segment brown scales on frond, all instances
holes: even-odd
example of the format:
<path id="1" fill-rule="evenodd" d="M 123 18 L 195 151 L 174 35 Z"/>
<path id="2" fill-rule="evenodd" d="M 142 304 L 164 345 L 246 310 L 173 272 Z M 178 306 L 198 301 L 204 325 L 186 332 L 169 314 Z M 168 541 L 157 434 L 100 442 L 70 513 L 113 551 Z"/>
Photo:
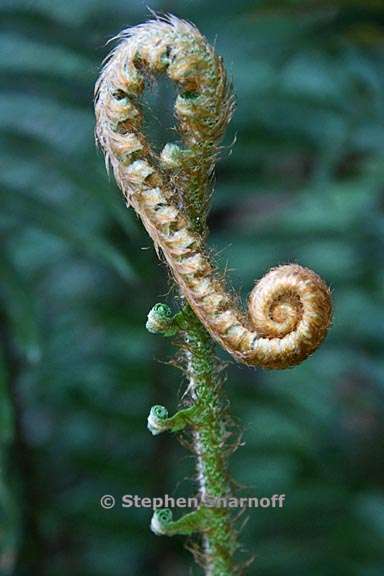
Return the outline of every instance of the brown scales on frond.
<path id="1" fill-rule="evenodd" d="M 331 321 L 331 302 L 329 289 L 313 271 L 295 264 L 274 268 L 256 284 L 249 297 L 248 316 L 241 311 L 207 256 L 203 245 L 204 229 L 199 225 L 198 210 L 206 210 L 207 192 L 220 140 L 233 112 L 233 100 L 222 62 L 203 36 L 189 23 L 172 18 L 152 21 L 123 33 L 121 42 L 110 56 L 102 72 L 96 88 L 97 139 L 113 169 L 115 177 L 126 199 L 139 215 L 156 246 L 161 249 L 177 283 L 197 316 L 212 336 L 239 362 L 270 368 L 284 368 L 298 364 L 314 351 L 323 340 Z M 146 77 L 165 72 L 176 84 L 179 90 L 175 105 L 175 113 L 184 147 L 168 143 L 159 157 L 154 153 L 141 131 L 142 121 L 139 98 L 145 87 Z M 189 206 L 187 218 L 182 203 Z"/>

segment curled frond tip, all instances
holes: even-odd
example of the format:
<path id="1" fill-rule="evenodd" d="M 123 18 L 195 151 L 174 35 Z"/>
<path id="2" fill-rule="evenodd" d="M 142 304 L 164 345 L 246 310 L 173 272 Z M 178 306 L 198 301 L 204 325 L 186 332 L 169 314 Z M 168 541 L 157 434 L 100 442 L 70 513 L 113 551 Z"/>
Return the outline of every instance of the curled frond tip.
<path id="1" fill-rule="evenodd" d="M 299 363 L 317 348 L 325 336 L 331 320 L 331 302 L 329 289 L 316 273 L 296 264 L 281 266 L 273 269 L 260 280 L 250 294 L 248 314 L 240 310 L 207 255 L 204 245 L 205 236 L 201 224 L 205 217 L 209 195 L 209 183 L 217 155 L 219 142 L 235 108 L 222 60 L 194 26 L 172 16 L 166 18 L 153 20 L 123 32 L 118 45 L 107 60 L 96 86 L 96 137 L 113 169 L 116 180 L 129 204 L 135 209 L 157 248 L 161 249 L 177 283 L 196 314 L 209 332 L 233 357 L 243 363 L 271 368 L 285 368 Z M 181 143 L 168 143 L 159 155 L 154 152 L 142 131 L 143 118 L 141 97 L 149 77 L 165 73 L 177 85 L 178 93 L 175 104 L 175 115 Z"/>

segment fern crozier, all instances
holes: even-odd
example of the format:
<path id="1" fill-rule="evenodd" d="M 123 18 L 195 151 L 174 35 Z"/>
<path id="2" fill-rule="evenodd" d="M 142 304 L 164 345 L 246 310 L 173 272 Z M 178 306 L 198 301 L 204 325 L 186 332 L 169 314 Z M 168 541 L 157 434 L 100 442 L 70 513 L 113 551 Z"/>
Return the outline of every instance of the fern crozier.
<path id="1" fill-rule="evenodd" d="M 242 311 L 208 256 L 204 245 L 205 237 L 199 225 L 199 211 L 208 196 L 206 192 L 218 150 L 218 143 L 232 114 L 233 101 L 221 59 L 216 55 L 203 36 L 190 24 L 173 17 L 151 21 L 122 33 L 120 44 L 112 53 L 101 74 L 96 90 L 97 139 L 113 169 L 115 177 L 129 205 L 135 209 L 156 246 L 163 254 L 183 294 L 206 329 L 235 359 L 246 364 L 272 368 L 285 368 L 299 363 L 314 351 L 324 339 L 331 320 L 330 291 L 320 277 L 310 270 L 295 264 L 274 268 L 256 284 L 249 297 L 248 315 Z M 179 90 L 175 106 L 175 113 L 184 147 L 167 143 L 159 157 L 154 153 L 141 130 L 142 120 L 140 97 L 149 76 L 165 72 L 176 84 Z"/>

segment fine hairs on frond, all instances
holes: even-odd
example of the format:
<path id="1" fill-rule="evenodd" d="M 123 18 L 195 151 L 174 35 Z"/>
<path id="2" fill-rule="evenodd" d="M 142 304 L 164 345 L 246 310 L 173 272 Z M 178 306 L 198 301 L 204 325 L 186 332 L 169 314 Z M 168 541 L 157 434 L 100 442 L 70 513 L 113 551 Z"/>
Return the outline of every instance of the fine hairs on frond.
<path id="1" fill-rule="evenodd" d="M 156 247 L 161 249 L 176 281 L 195 313 L 212 336 L 239 362 L 270 368 L 284 368 L 300 363 L 317 348 L 324 338 L 331 321 L 331 306 L 330 291 L 317 274 L 296 264 L 281 266 L 273 269 L 256 284 L 249 297 L 248 315 L 242 311 L 214 267 L 204 247 L 204 231 L 200 225 L 199 216 L 207 207 L 210 181 L 222 136 L 233 112 L 234 102 L 222 61 L 195 26 L 171 16 L 153 20 L 125 31 L 119 35 L 120 41 L 107 60 L 96 87 L 95 105 L 97 122 L 96 135 L 128 204 L 136 210 Z M 165 72 L 175 83 L 179 91 L 175 104 L 175 114 L 182 145 L 168 143 L 159 155 L 155 154 L 142 131 L 142 113 L 140 99 L 148 77 Z"/>

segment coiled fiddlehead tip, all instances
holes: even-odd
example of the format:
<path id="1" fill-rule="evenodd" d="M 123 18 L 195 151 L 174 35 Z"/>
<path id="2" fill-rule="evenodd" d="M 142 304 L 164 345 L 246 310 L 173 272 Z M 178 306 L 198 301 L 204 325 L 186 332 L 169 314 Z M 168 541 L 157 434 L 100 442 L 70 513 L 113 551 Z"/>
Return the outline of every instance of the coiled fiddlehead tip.
<path id="1" fill-rule="evenodd" d="M 178 332 L 178 327 L 175 321 L 171 310 L 168 305 L 160 303 L 156 303 L 152 308 L 148 314 L 146 325 L 146 329 L 150 332 L 154 334 L 160 334 L 164 336 L 173 336 Z"/>
<path id="2" fill-rule="evenodd" d="M 168 417 L 168 410 L 164 406 L 160 405 L 156 405 L 151 408 L 147 421 L 147 425 L 148 429 L 153 435 L 157 435 L 167 429 L 164 423 Z"/>
<path id="3" fill-rule="evenodd" d="M 96 87 L 96 131 L 97 139 L 113 169 L 117 181 L 127 201 L 137 212 L 157 249 L 161 250 L 181 290 L 197 316 L 212 336 L 239 362 L 270 368 L 285 368 L 299 363 L 316 349 L 325 336 L 331 320 L 330 292 L 322 280 L 312 271 L 295 264 L 275 268 L 257 283 L 250 296 L 248 317 L 240 310 L 212 265 L 204 247 L 205 236 L 201 224 L 205 216 L 209 195 L 208 188 L 218 150 L 218 143 L 233 113 L 233 102 L 222 61 L 195 26 L 171 16 L 145 23 L 122 34 L 122 41 L 112 53 L 103 70 Z M 141 130 L 143 117 L 140 101 L 147 77 L 164 72 L 175 82 L 179 92 L 174 106 L 182 145 L 168 143 L 159 156 L 153 151 Z M 164 309 L 155 309 L 149 316 L 147 327 L 152 331 L 163 333 L 174 329 Z"/>
<path id="4" fill-rule="evenodd" d="M 265 366 L 273 368 L 287 367 L 301 362 L 319 346 L 326 334 L 331 322 L 332 310 L 331 305 L 330 290 L 319 276 L 311 270 L 295 264 L 290 264 L 277 267 L 273 269 L 257 282 L 249 297 L 249 316 L 254 330 L 259 335 L 258 344 L 261 350 L 265 346 Z"/>
<path id="5" fill-rule="evenodd" d="M 159 509 L 155 511 L 152 517 L 150 526 L 152 531 L 157 535 L 164 535 L 168 533 L 170 524 L 172 524 L 173 518 L 172 510 L 164 508 L 166 509 Z"/>

